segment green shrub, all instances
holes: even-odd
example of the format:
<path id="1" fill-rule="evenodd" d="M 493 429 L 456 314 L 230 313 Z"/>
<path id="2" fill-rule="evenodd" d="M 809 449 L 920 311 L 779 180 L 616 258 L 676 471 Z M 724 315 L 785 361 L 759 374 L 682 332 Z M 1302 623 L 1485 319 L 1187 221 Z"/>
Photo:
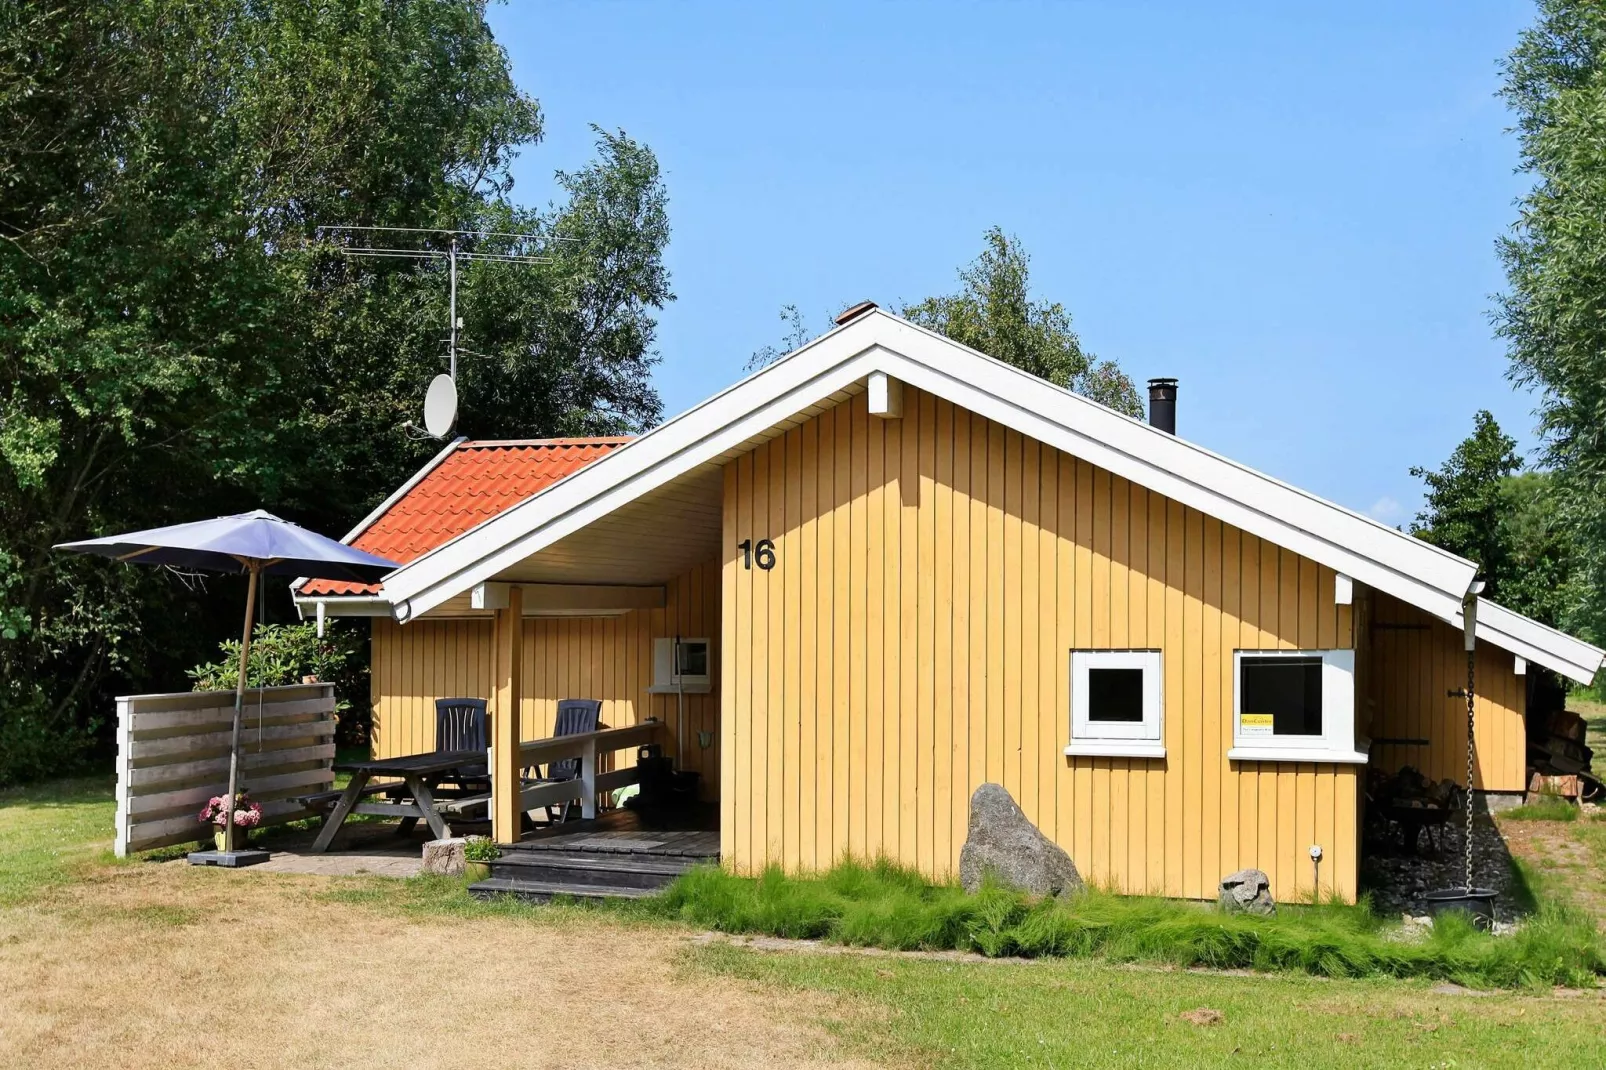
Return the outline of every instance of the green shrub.
<path id="1" fill-rule="evenodd" d="M 953 886 L 927 884 L 917 875 L 887 862 L 846 862 L 813 878 L 790 877 L 773 867 L 755 879 L 739 878 L 711 866 L 692 870 L 650 903 L 647 909 L 719 931 L 829 940 L 846 944 L 904 950 L 972 950 L 988 956 L 1075 956 L 1179 966 L 1290 971 L 1333 977 L 1428 977 L 1477 986 L 1592 985 L 1606 970 L 1606 950 L 1589 920 L 1560 907 L 1545 904 L 1515 935 L 1496 937 L 1476 930 L 1458 917 L 1439 922 L 1425 939 L 1403 939 L 1397 923 L 1382 921 L 1363 905 L 1282 906 L 1274 919 L 1224 914 L 1214 904 L 1119 895 L 1093 890 L 1062 899 L 1037 899 L 993 883 L 972 896 Z"/>
<path id="2" fill-rule="evenodd" d="M 336 685 L 337 742 L 343 745 L 365 745 L 368 741 L 372 713 L 369 698 L 368 668 L 363 631 L 344 622 L 327 622 L 324 637 L 318 637 L 314 621 L 292 624 L 257 624 L 253 631 L 247 670 L 248 688 L 296 684 L 309 675 Z M 238 639 L 221 642 L 219 660 L 186 670 L 196 691 L 232 691 L 237 687 L 240 646 Z"/>
<path id="3" fill-rule="evenodd" d="M 466 861 L 481 862 L 489 862 L 500 858 L 502 853 L 492 840 L 483 836 L 474 836 L 467 839 L 464 846 L 464 856 Z"/>

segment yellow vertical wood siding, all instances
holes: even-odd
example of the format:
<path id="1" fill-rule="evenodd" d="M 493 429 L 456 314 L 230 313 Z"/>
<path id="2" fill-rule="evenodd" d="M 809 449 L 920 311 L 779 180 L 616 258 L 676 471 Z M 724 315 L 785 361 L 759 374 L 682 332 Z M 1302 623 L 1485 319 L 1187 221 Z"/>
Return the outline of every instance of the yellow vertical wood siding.
<path id="1" fill-rule="evenodd" d="M 1466 659 L 1461 630 L 1387 595 L 1373 594 L 1370 631 L 1371 665 L 1365 692 L 1373 744 L 1372 763 L 1390 772 L 1409 764 L 1434 780 L 1448 778 L 1464 785 L 1466 779 L 1466 699 L 1449 694 L 1466 686 Z M 1514 655 L 1487 643 L 1479 643 L 1475 665 L 1475 788 L 1507 792 L 1524 790 L 1526 763 L 1525 712 L 1526 678 L 1515 674 Z M 1426 740 L 1425 744 L 1387 741 Z"/>
<path id="2" fill-rule="evenodd" d="M 1041 830 L 1069 850 L 1087 877 L 1128 891 L 1208 898 L 1223 874 L 1250 865 L 1266 870 L 1279 898 L 1311 893 L 1310 845 L 1323 845 L 1322 894 L 1356 895 L 1358 766 L 1231 762 L 1234 648 L 1314 649 L 1352 646 L 1351 607 L 1334 605 L 1334 572 L 906 385 L 901 419 L 870 418 L 860 396 L 729 462 L 725 474 L 723 734 L 728 744 L 722 834 L 725 861 L 748 873 L 771 861 L 802 869 L 826 867 L 845 854 L 885 855 L 939 878 L 956 872 L 971 792 L 984 781 L 1002 782 Z M 1069 757 L 1069 651 L 1084 648 L 1157 648 L 1163 652 L 1166 760 Z M 738 542 L 773 538 L 778 562 L 772 571 L 744 568 Z"/>
<path id="3" fill-rule="evenodd" d="M 526 740 L 550 736 L 560 698 L 593 698 L 602 700 L 601 720 L 616 728 L 655 717 L 669 725 L 665 748 L 672 754 L 678 697 L 646 692 L 652 681 L 652 640 L 657 637 L 710 637 L 711 677 L 715 684 L 711 694 L 685 696 L 684 767 L 702 772 L 704 797 L 715 798 L 720 784 L 719 682 L 726 662 L 720 647 L 720 569 L 710 564 L 696 568 L 666 585 L 666 607 L 605 618 L 525 617 L 522 630 L 521 737 Z M 424 752 L 434 748 L 435 699 L 457 695 L 490 699 L 493 685 L 493 621 L 488 618 L 421 619 L 402 626 L 384 617 L 373 621 L 372 674 L 375 756 L 386 757 Z M 715 733 L 707 750 L 699 746 L 698 731 Z M 628 764 L 630 756 L 621 754 L 617 764 Z"/>

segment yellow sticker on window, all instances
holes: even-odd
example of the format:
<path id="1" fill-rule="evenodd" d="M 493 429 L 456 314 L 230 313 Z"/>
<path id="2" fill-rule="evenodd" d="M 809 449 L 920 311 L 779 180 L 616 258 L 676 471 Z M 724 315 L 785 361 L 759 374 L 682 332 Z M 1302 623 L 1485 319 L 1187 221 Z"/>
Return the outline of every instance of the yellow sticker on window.
<path id="1" fill-rule="evenodd" d="M 1241 734 L 1250 735 L 1269 735 L 1274 733 L 1274 715 L 1269 713 L 1242 713 L 1239 718 Z"/>

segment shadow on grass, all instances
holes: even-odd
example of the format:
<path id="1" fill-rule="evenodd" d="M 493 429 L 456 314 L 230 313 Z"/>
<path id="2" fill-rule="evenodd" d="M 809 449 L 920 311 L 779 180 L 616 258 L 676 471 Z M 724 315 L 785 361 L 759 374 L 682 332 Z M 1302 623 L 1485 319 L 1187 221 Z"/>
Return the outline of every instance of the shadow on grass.
<path id="1" fill-rule="evenodd" d="M 0 811 L 14 808 L 41 809 L 80 807 L 87 804 L 115 802 L 115 779 L 108 775 L 95 775 L 42 782 L 0 789 Z"/>

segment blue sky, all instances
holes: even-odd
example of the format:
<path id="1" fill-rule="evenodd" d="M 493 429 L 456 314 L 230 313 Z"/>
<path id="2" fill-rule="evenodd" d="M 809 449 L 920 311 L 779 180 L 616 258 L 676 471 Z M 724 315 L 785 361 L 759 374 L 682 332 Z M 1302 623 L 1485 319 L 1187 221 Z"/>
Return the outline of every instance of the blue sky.
<path id="1" fill-rule="evenodd" d="M 993 223 L 1020 237 L 1032 255 L 1034 290 L 1070 309 L 1085 347 L 1142 379 L 1180 377 L 1179 433 L 1226 455 L 1393 524 L 1409 520 L 1421 498 L 1409 466 L 1440 463 L 1485 406 L 1531 450 L 1534 397 L 1514 390 L 1487 316 L 1503 280 L 1493 243 L 1511 225 L 1522 190 L 1497 64 L 1534 15 L 1527 1 L 1334 5 L 1153 3 L 515 3 L 489 12 L 521 86 L 542 102 L 548 136 L 516 163 L 517 198 L 539 204 L 553 197 L 552 171 L 580 167 L 592 153 L 591 123 L 622 129 L 654 149 L 667 176 L 673 237 L 666 255 L 678 300 L 660 316 L 658 386 L 671 415 L 736 380 L 752 350 L 781 339 L 780 306 L 796 302 L 822 330 L 828 313 L 866 297 L 886 306 L 949 290 Z"/>

